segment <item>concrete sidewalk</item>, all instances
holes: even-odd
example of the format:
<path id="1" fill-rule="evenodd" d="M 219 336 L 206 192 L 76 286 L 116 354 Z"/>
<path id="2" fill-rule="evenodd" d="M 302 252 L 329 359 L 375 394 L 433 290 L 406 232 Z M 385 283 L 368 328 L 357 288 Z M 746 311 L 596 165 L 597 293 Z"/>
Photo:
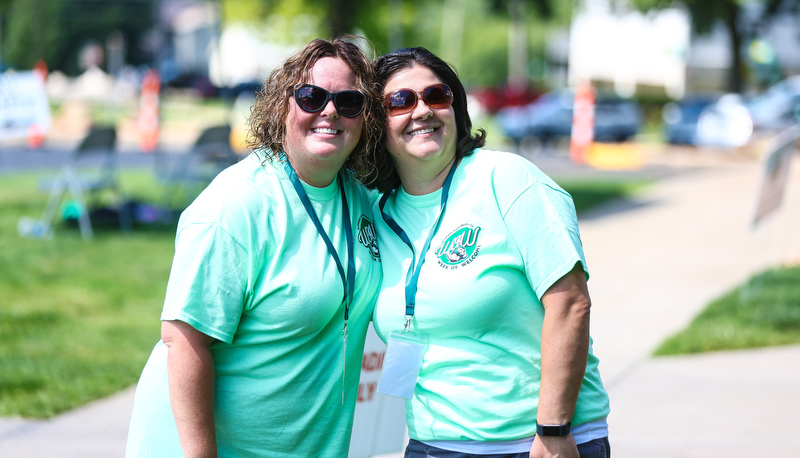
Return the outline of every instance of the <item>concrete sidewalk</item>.
<path id="1" fill-rule="evenodd" d="M 800 167 L 795 156 L 788 189 L 782 207 L 754 232 L 749 225 L 761 165 L 754 161 L 715 161 L 702 166 L 680 167 L 680 173 L 669 173 L 633 201 L 609 205 L 580 218 L 581 232 L 592 278 L 589 283 L 593 301 L 592 332 L 603 376 L 612 399 L 612 413 L 609 419 L 614 458 L 665 457 L 796 457 L 800 439 L 795 429 L 800 425 L 800 346 L 727 352 L 681 357 L 651 358 L 647 355 L 666 337 L 684 327 L 710 301 L 765 268 L 800 259 Z M 0 457 L 122 457 L 133 393 L 131 389 L 47 421 L 0 419 Z M 562 170 L 543 162 L 542 169 L 557 176 Z"/>
<path id="2" fill-rule="evenodd" d="M 761 166 L 754 161 L 725 162 L 694 169 L 663 179 L 645 194 L 619 208 L 605 208 L 583 218 L 580 225 L 591 276 L 589 286 L 593 301 L 592 333 L 601 364 L 601 371 L 613 404 L 609 419 L 613 457 L 798 457 L 800 416 L 800 346 L 714 353 L 695 356 L 651 358 L 647 357 L 664 338 L 684 328 L 706 304 L 765 268 L 800 261 L 800 164 L 795 156 L 784 201 L 780 209 L 753 232 L 750 225 Z"/>

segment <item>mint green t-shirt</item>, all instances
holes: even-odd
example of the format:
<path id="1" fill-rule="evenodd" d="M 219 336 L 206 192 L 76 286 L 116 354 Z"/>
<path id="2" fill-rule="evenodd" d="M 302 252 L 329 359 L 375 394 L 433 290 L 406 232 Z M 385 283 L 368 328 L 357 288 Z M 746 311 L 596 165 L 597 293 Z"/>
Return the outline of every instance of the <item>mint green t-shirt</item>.
<path id="1" fill-rule="evenodd" d="M 412 329 L 429 336 L 414 394 L 406 403 L 406 416 L 410 437 L 422 441 L 476 440 L 481 441 L 511 440 L 534 436 L 540 377 L 540 347 L 544 310 L 539 298 L 578 263 L 586 267 L 572 198 L 528 160 L 508 153 L 480 150 L 462 160 L 454 175 L 446 210 L 428 251 L 420 274 Z M 412 251 L 383 221 L 376 203 L 374 211 L 383 261 L 384 279 L 373 319 L 377 333 L 385 341 L 392 330 L 403 329 L 405 309 L 405 282 Z M 441 190 L 422 196 L 410 196 L 401 188 L 389 198 L 383 210 L 406 232 L 418 254 L 440 210 Z M 598 372 L 598 361 L 591 351 L 572 423 L 577 425 L 605 417 L 609 411 L 609 402 Z"/>
<path id="2" fill-rule="evenodd" d="M 356 271 L 355 288 L 349 311 L 349 333 L 344 360 L 343 328 L 344 324 L 343 285 L 335 263 L 292 186 L 281 162 L 263 164 L 255 153 L 222 172 L 181 216 L 176 239 L 175 253 L 161 320 L 182 320 L 217 340 L 211 346 L 215 369 L 215 417 L 219 456 L 254 457 L 347 456 L 366 331 L 382 276 L 371 208 L 373 195 L 346 174 L 344 184 L 353 232 Z M 168 396 L 165 344 L 158 342 L 137 385 L 126 456 L 182 456 Z M 322 225 L 333 242 L 346 273 L 347 253 L 342 218 L 339 178 L 326 188 L 304 186 Z"/>

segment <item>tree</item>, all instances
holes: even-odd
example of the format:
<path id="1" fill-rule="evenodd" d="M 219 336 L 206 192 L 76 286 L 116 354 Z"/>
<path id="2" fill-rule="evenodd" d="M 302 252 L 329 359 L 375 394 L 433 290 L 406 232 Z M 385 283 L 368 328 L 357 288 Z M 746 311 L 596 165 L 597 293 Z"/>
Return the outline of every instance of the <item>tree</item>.
<path id="1" fill-rule="evenodd" d="M 458 68 L 459 74 L 466 85 L 493 86 L 507 82 L 509 62 L 518 74 L 527 77 L 529 72 L 528 63 L 532 55 L 543 55 L 547 29 L 570 22 L 573 1 L 541 0 L 451 0 L 433 2 L 418 0 L 220 0 L 225 23 L 247 22 L 258 25 L 268 40 L 297 44 L 319 36 L 330 37 L 343 33 L 358 33 L 368 38 L 379 55 L 404 46 L 424 46 Z M 514 30 L 518 31 L 514 56 L 509 56 L 509 22 L 515 20 Z M 300 31 L 291 25 L 299 22 L 307 27 L 310 22 L 314 22 L 313 28 Z M 306 21 L 297 21 L 297 17 L 305 17 Z M 275 20 L 281 16 L 286 20 Z"/>
<path id="2" fill-rule="evenodd" d="M 797 10 L 800 6 L 800 0 L 762 0 L 760 4 L 764 7 L 751 24 L 746 23 L 744 7 L 748 0 L 630 0 L 639 10 L 644 11 L 684 6 L 690 14 L 693 31 L 699 34 L 708 34 L 720 20 L 728 32 L 732 66 L 729 70 L 728 90 L 732 92 L 742 92 L 744 88 L 745 67 L 742 52 L 744 43 L 755 36 L 757 26 L 763 26 L 768 23 L 785 9 Z"/>
<path id="3" fill-rule="evenodd" d="M 542 23 L 537 24 L 539 29 L 547 30 L 544 24 L 553 25 L 561 25 L 569 23 L 572 13 L 572 2 L 560 2 L 552 0 L 493 0 L 491 4 L 493 13 L 505 16 L 509 19 L 508 80 L 509 86 L 524 87 L 528 81 L 528 65 L 530 57 L 528 51 L 530 40 L 528 35 L 533 19 L 528 13 L 532 12 L 534 17 Z"/>
<path id="4" fill-rule="evenodd" d="M 288 42 L 307 41 L 315 37 L 331 38 L 346 33 L 352 34 L 360 31 L 374 43 L 376 47 L 384 51 L 388 42 L 386 30 L 390 29 L 388 19 L 389 0 L 220 0 L 224 22 L 229 23 L 242 22 L 261 25 L 272 17 L 295 18 L 301 17 L 313 20 L 315 26 L 301 36 L 297 36 L 298 30 L 283 30 L 283 39 Z"/>
<path id="5" fill-rule="evenodd" d="M 139 53 L 139 38 L 153 25 L 152 0 L 0 0 L 0 14 L 4 5 L 8 7 L 3 15 L 4 25 L 2 30 L 3 60 L 18 68 L 31 68 L 38 59 L 44 59 L 50 69 L 57 69 L 73 75 L 80 71 L 78 57 L 84 45 L 93 41 L 103 45 L 114 32 L 121 32 L 126 38 L 128 59 L 134 64 L 146 63 L 149 57 Z"/>

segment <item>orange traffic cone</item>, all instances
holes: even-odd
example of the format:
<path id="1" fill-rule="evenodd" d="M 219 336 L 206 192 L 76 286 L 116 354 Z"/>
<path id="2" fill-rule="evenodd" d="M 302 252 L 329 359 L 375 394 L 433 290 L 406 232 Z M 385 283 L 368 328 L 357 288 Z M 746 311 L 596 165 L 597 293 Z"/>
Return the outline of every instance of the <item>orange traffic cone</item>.
<path id="1" fill-rule="evenodd" d="M 587 151 L 593 141 L 594 129 L 594 109 L 595 97 L 593 87 L 589 84 L 581 84 L 576 88 L 574 100 L 573 117 L 570 147 L 570 156 L 573 162 L 581 164 L 586 162 L 586 157 Z"/>
<path id="2" fill-rule="evenodd" d="M 39 125 L 35 123 L 29 126 L 27 134 L 27 145 L 29 149 L 38 149 L 43 145 L 45 134 L 43 130 Z"/>
<path id="3" fill-rule="evenodd" d="M 139 122 L 139 143 L 140 149 L 144 152 L 151 152 L 155 150 L 158 144 L 159 136 L 159 101 L 160 79 L 157 71 L 150 69 L 145 73 L 143 80 L 141 92 Z"/>

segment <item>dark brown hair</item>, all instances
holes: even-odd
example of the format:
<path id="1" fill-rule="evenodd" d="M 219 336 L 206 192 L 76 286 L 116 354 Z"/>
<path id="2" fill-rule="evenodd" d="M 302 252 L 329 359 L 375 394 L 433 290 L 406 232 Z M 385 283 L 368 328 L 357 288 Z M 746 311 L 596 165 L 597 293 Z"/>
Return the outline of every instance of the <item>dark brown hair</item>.
<path id="1" fill-rule="evenodd" d="M 477 133 L 472 135 L 472 123 L 467 108 L 466 92 L 455 70 L 447 63 L 423 47 L 400 49 L 380 57 L 373 64 L 375 78 L 380 94 L 382 94 L 386 83 L 393 74 L 416 64 L 427 67 L 436 74 L 439 79 L 450 87 L 454 97 L 453 106 L 455 116 L 457 135 L 456 160 L 471 154 L 477 148 L 485 145 L 486 132 L 480 128 Z M 377 177 L 370 187 L 375 188 L 382 192 L 387 192 L 400 186 L 400 179 L 389 154 L 385 149 L 385 137 L 386 133 L 385 128 L 382 132 L 381 141 L 377 146 L 378 151 L 375 155 L 375 162 L 377 169 Z"/>

